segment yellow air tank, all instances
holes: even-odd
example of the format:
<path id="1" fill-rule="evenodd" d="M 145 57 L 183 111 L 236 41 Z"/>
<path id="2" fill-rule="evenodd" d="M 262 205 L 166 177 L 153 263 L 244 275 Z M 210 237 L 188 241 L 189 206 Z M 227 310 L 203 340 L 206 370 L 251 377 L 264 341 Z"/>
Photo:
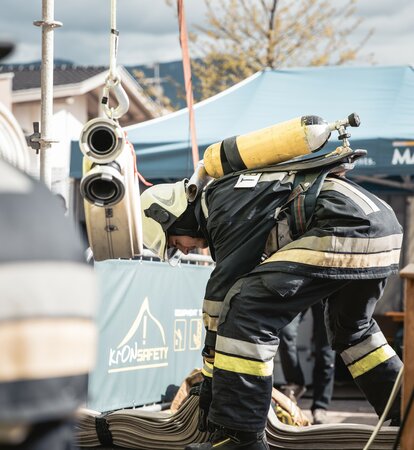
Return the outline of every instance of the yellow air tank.
<path id="1" fill-rule="evenodd" d="M 269 127 L 245 134 L 229 138 L 211 145 L 206 150 L 204 156 L 205 169 L 211 177 L 217 178 L 234 171 L 259 168 L 286 161 L 296 157 L 314 152 L 322 148 L 329 138 L 332 128 L 319 116 L 303 116 L 291 120 L 279 123 Z"/>

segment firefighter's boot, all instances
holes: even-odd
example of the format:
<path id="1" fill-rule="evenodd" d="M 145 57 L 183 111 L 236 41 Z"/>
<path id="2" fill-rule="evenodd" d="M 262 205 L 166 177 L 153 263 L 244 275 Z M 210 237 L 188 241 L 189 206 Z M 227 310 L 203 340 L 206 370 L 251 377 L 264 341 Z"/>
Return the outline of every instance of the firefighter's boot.
<path id="1" fill-rule="evenodd" d="M 270 450 L 266 438 L 265 431 L 256 433 L 254 432 L 245 432 L 227 429 L 225 428 L 220 428 L 219 430 L 215 431 L 211 438 L 210 442 L 205 443 L 191 444 L 186 447 L 185 450 L 208 450 L 216 448 L 222 450 Z"/>

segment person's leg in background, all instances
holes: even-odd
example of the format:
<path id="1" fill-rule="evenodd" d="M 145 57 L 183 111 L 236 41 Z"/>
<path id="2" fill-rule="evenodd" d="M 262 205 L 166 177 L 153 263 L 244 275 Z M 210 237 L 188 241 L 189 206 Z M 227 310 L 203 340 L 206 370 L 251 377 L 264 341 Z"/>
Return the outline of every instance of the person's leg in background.
<path id="1" fill-rule="evenodd" d="M 382 414 L 402 364 L 400 359 L 389 345 L 376 322 L 372 317 L 377 301 L 381 296 L 386 283 L 385 279 L 372 280 L 358 280 L 352 281 L 343 289 L 338 291 L 329 298 L 325 312 L 328 331 L 328 337 L 333 349 L 340 353 L 343 360 L 354 380 L 376 411 L 378 415 Z M 400 415 L 400 397 L 398 396 L 391 409 L 387 418 L 397 422 Z"/>
<path id="2" fill-rule="evenodd" d="M 297 339 L 299 326 L 303 317 L 304 313 L 300 313 L 287 325 L 279 332 L 279 355 L 282 369 L 286 384 L 280 387 L 281 392 L 287 396 L 296 403 L 305 392 L 306 390 L 304 377 L 300 362 L 298 349 L 297 346 Z"/>
<path id="3" fill-rule="evenodd" d="M 314 424 L 322 424 L 327 422 L 326 412 L 330 404 L 332 397 L 334 385 L 335 367 L 335 358 L 336 352 L 332 350 L 328 338 L 324 320 L 324 312 L 325 302 L 319 302 L 312 305 L 313 327 L 313 338 L 315 362 L 313 372 L 313 402 L 311 408 Z"/>

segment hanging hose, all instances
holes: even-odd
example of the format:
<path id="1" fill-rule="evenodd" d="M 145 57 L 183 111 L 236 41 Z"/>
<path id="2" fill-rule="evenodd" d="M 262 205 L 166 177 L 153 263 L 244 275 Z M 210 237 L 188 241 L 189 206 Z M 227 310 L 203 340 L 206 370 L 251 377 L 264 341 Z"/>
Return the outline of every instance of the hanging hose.
<path id="1" fill-rule="evenodd" d="M 111 0 L 111 21 L 110 44 L 110 50 L 109 73 L 109 77 L 113 80 L 117 78 L 116 63 L 117 54 L 118 50 L 118 44 L 119 32 L 117 29 L 116 19 L 116 15 L 117 1 L 115 0 Z"/>
<path id="2" fill-rule="evenodd" d="M 111 0 L 110 62 L 102 99 L 103 111 L 107 117 L 99 117 L 91 120 L 83 126 L 80 138 L 80 148 L 83 154 L 83 175 L 80 186 L 81 194 L 84 199 L 85 220 L 89 243 L 96 261 L 121 258 L 130 258 L 142 254 L 143 249 L 142 238 L 142 222 L 140 205 L 139 176 L 136 166 L 136 156 L 133 146 L 128 142 L 126 134 L 117 120 L 128 110 L 129 102 L 127 95 L 122 87 L 116 64 L 119 32 L 116 28 L 116 0 Z M 113 108 L 108 105 L 111 92 L 118 104 Z"/>
<path id="3" fill-rule="evenodd" d="M 394 385 L 384 410 L 370 438 L 365 446 L 363 450 L 368 450 L 371 446 L 379 432 L 392 405 L 398 393 L 398 391 L 401 386 L 402 382 L 402 378 L 404 370 L 404 366 L 402 366 L 395 381 Z"/>
<path id="4" fill-rule="evenodd" d="M 103 94 L 102 101 L 103 109 L 107 117 L 114 120 L 118 119 L 128 111 L 129 107 L 129 100 L 127 95 L 121 84 L 121 80 L 117 70 L 117 58 L 118 46 L 119 32 L 116 27 L 116 0 L 111 0 L 111 19 L 110 42 L 110 54 L 109 73 L 105 81 L 105 86 L 103 90 Z M 112 91 L 116 100 L 118 105 L 115 107 L 109 107 L 109 99 L 111 90 Z"/>

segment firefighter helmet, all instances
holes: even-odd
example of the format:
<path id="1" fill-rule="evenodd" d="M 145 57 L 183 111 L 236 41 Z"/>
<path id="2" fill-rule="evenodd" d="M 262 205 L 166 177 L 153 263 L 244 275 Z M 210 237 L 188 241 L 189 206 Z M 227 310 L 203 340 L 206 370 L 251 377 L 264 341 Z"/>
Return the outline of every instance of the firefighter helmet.
<path id="1" fill-rule="evenodd" d="M 159 256 L 163 260 L 168 259 L 167 254 L 167 231 L 187 209 L 188 203 L 186 192 L 186 179 L 175 183 L 155 185 L 145 190 L 141 195 L 141 204 L 144 245 Z"/>

